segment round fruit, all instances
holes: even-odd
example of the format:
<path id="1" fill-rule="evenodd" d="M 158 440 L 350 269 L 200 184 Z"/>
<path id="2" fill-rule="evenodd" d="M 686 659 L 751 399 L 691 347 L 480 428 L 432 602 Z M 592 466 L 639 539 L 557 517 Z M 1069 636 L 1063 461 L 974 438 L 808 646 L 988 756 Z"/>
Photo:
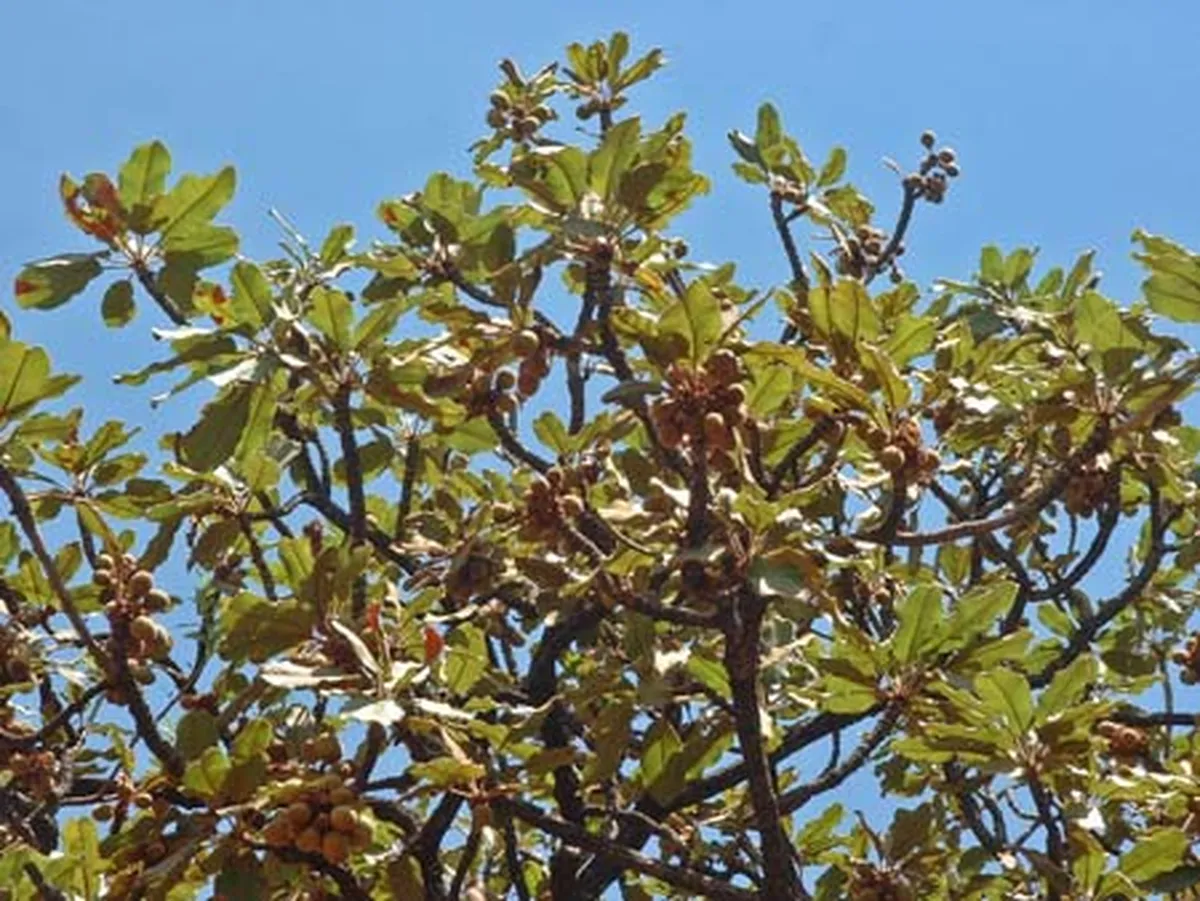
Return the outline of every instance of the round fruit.
<path id="1" fill-rule="evenodd" d="M 560 508 L 563 516 L 568 518 L 573 519 L 583 514 L 584 506 L 581 500 L 577 497 L 573 495 L 566 495 L 560 499 Z"/>
<path id="2" fill-rule="evenodd" d="M 114 809 L 109 805 L 101 805 L 94 808 L 91 813 L 93 819 L 99 822 L 106 822 L 112 819 L 114 815 Z"/>
<path id="3" fill-rule="evenodd" d="M 922 145 L 928 149 L 932 149 L 932 148 L 936 142 L 936 136 L 934 132 L 930 130 L 927 130 L 922 133 L 920 140 Z"/>
<path id="4" fill-rule="evenodd" d="M 151 573 L 145 570 L 137 570 L 130 578 L 128 584 L 128 589 L 133 596 L 139 598 L 145 596 L 153 587 L 153 577 Z"/>
<path id="5" fill-rule="evenodd" d="M 125 553 L 122 558 L 122 563 L 127 571 L 134 571 L 137 567 L 138 560 L 133 554 Z"/>
<path id="6" fill-rule="evenodd" d="M 112 571 L 107 568 L 98 569 L 94 572 L 92 580 L 95 585 L 103 588 L 110 587 L 113 583 Z"/>
<path id="7" fill-rule="evenodd" d="M 316 751 L 318 759 L 333 763 L 340 759 L 342 755 L 342 750 L 341 745 L 336 736 L 330 735 L 324 735 L 317 739 L 316 744 Z"/>
<path id="8" fill-rule="evenodd" d="M 166 610 L 170 603 L 170 597 L 165 591 L 156 588 L 147 592 L 144 601 L 145 607 L 152 612 L 160 612 Z"/>
<path id="9" fill-rule="evenodd" d="M 322 849 L 322 837 L 319 831 L 314 828 L 308 828 L 298 834 L 295 839 L 295 847 L 302 852 L 311 853 L 319 853 Z"/>
<path id="10" fill-rule="evenodd" d="M 886 445 L 879 453 L 879 461 L 884 468 L 890 472 L 895 473 L 900 471 L 904 467 L 906 460 L 904 452 L 901 448 L 896 445 Z"/>
<path id="11" fill-rule="evenodd" d="M 345 862 L 349 855 L 349 846 L 346 836 L 337 832 L 330 832 L 325 834 L 321 842 L 321 853 L 329 863 L 337 865 Z"/>
<path id="12" fill-rule="evenodd" d="M 104 569 L 111 570 L 115 564 L 114 558 L 110 555 L 106 553 L 102 553 L 96 557 L 96 570 Z"/>
<path id="13" fill-rule="evenodd" d="M 134 639 L 148 643 L 154 641 L 158 631 L 158 627 L 152 618 L 143 615 L 135 618 L 130 624 L 130 634 Z"/>
<path id="14" fill-rule="evenodd" d="M 313 810 L 311 806 L 304 802 L 297 801 L 289 805 L 285 811 L 285 815 L 288 821 L 297 828 L 306 826 L 311 820 L 313 816 Z"/>
<path id="15" fill-rule="evenodd" d="M 267 844 L 277 847 L 291 844 L 295 836 L 295 832 L 289 820 L 285 817 L 277 817 L 267 824 L 263 831 L 263 836 Z"/>
<path id="16" fill-rule="evenodd" d="M 354 804 L 357 799 L 356 793 L 351 789 L 343 785 L 331 790 L 329 796 L 329 802 L 336 807 L 348 806 Z"/>
<path id="17" fill-rule="evenodd" d="M 516 381 L 515 375 L 510 370 L 501 370 L 496 377 L 496 389 L 503 392 L 511 391 L 515 387 Z"/>
<path id="18" fill-rule="evenodd" d="M 353 834 L 357 827 L 358 822 L 356 813 L 351 807 L 342 805 L 334 807 L 330 813 L 330 824 L 333 829 L 344 834 Z"/>
<path id="19" fill-rule="evenodd" d="M 512 347 L 514 352 L 521 357 L 527 357 L 537 351 L 540 346 L 540 339 L 537 333 L 530 329 L 525 329 L 516 333 L 512 340 Z"/>

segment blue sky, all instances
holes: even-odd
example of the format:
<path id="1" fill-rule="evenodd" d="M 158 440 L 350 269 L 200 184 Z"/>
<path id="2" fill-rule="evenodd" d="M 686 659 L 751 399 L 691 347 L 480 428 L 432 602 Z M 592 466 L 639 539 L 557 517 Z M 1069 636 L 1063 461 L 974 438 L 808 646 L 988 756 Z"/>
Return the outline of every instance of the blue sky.
<path id="1" fill-rule="evenodd" d="M 761 194 L 732 178 L 726 130 L 752 128 L 757 104 L 770 98 L 812 157 L 820 160 L 834 143 L 849 148 L 851 178 L 875 200 L 886 225 L 899 191 L 881 158 L 914 159 L 919 131 L 930 127 L 959 151 L 964 173 L 943 208 L 922 208 L 909 240 L 908 272 L 926 285 L 936 276 L 968 277 L 984 243 L 1040 246 L 1042 262 L 1068 264 L 1082 249 L 1097 247 L 1108 294 L 1132 300 L 1140 275 L 1128 257 L 1130 232 L 1138 225 L 1200 248 L 1200 116 L 1200 63 L 1195 54 L 1200 6 L 1172 0 L 1143 4 L 1074 0 L 915 4 L 862 0 L 852 4 L 672 2 L 401 3 L 372 0 L 341 4 L 269 0 L 210 0 L 204 3 L 73 0 L 10 1 L 1 5 L 0 169 L 7 183 L 0 209 L 0 309 L 13 313 L 7 287 L 22 261 L 89 246 L 68 227 L 55 196 L 59 173 L 115 169 L 135 144 L 158 136 L 170 145 L 178 171 L 210 171 L 229 161 L 239 168 L 238 198 L 222 219 L 241 228 L 249 257 L 273 256 L 278 233 L 265 212 L 277 206 L 315 240 L 337 221 L 355 222 L 364 238 L 383 234 L 372 215 L 377 201 L 416 189 L 434 169 L 468 173 L 467 146 L 483 132 L 487 95 L 497 80 L 496 62 L 507 54 L 528 70 L 560 56 L 563 44 L 629 30 L 637 51 L 664 46 L 670 65 L 634 96 L 633 108 L 652 122 L 687 107 L 699 167 L 715 179 L 714 191 L 681 224 L 697 258 L 738 261 L 744 283 L 763 286 L 782 281 L 785 272 Z M 100 324 L 98 292 L 53 314 L 14 314 L 17 338 L 52 345 L 59 364 L 89 378 L 72 396 L 87 407 L 92 426 L 107 416 L 144 414 L 149 390 L 111 389 L 107 375 L 138 366 L 156 353 L 144 329 L 164 323 L 144 307 L 134 328 L 109 332 Z M 156 429 L 189 425 L 195 405 L 186 398 L 148 417 Z"/>

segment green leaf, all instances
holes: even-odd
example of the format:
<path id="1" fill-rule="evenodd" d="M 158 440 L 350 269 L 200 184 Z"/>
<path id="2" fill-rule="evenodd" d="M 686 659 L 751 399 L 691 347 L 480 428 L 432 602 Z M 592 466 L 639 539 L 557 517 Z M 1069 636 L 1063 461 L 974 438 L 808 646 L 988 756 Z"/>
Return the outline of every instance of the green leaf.
<path id="1" fill-rule="evenodd" d="M 692 362 L 704 360 L 721 335 L 723 326 L 719 301 L 704 281 L 696 280 L 689 285 L 684 297 L 670 306 L 663 315 L 659 323 L 661 332 L 681 335 L 687 342 Z"/>
<path id="2" fill-rule="evenodd" d="M 101 875 L 106 868 L 95 823 L 91 818 L 79 818 L 67 822 L 62 829 L 63 851 L 73 870 L 73 883 L 89 901 L 100 897 Z"/>
<path id="3" fill-rule="evenodd" d="M 107 327 L 121 327 L 129 323 L 133 318 L 136 312 L 133 288 L 130 280 L 120 280 L 111 284 L 104 294 L 101 307 L 102 318 Z"/>
<path id="4" fill-rule="evenodd" d="M 635 157 L 640 137 L 640 120 L 635 116 L 615 124 L 606 134 L 600 146 L 592 155 L 589 166 L 589 181 L 591 189 L 600 197 L 608 200 L 614 195 L 621 178 Z"/>
<path id="5" fill-rule="evenodd" d="M 935 586 L 918 586 L 913 589 L 898 610 L 898 626 L 892 640 L 893 654 L 898 663 L 908 663 L 920 658 L 924 652 L 936 644 L 942 620 L 942 607 L 941 590 Z"/>
<path id="6" fill-rule="evenodd" d="M 1200 322 L 1200 256 L 1170 241 L 1147 233 L 1138 229 L 1132 239 L 1142 245 L 1144 251 L 1133 256 L 1151 272 L 1150 277 L 1142 282 L 1142 288 L 1152 310 L 1177 322 Z"/>
<path id="7" fill-rule="evenodd" d="M 19 306 L 23 308 L 50 309 L 57 308 L 85 289 L 90 282 L 102 273 L 100 261 L 105 253 L 77 254 L 66 254 L 29 263 L 18 274 L 14 283 L 14 295 Z"/>
<path id="8" fill-rule="evenodd" d="M 270 745 L 274 736 L 271 721 L 261 718 L 250 720 L 240 731 L 234 741 L 232 752 L 233 759 L 237 762 L 243 762 L 264 753 Z"/>
<path id="9" fill-rule="evenodd" d="M 161 242 L 167 264 L 193 273 L 224 262 L 237 252 L 240 243 L 238 233 L 230 227 L 213 225 L 208 223 L 198 223 L 174 231 Z"/>
<path id="10" fill-rule="evenodd" d="M 183 786 L 204 799 L 215 799 L 220 795 L 231 766 L 228 759 L 220 747 L 210 747 L 202 753 L 199 759 L 194 760 L 187 765 L 183 779 Z"/>
<path id="11" fill-rule="evenodd" d="M 60 395 L 79 380 L 76 376 L 50 375 L 50 359 L 41 347 L 31 347 L 20 342 L 9 340 L 0 343 L 0 422 L 24 413 L 39 402 Z"/>
<path id="12" fill-rule="evenodd" d="M 653 792 L 655 784 L 663 777 L 670 761 L 682 748 L 683 744 L 678 734 L 667 719 L 663 718 L 656 721 L 647 732 L 639 770 L 639 778 L 648 791 Z"/>
<path id="13" fill-rule="evenodd" d="M 879 701 L 877 686 L 866 684 L 836 676 L 826 676 L 821 683 L 826 696 L 821 703 L 822 709 L 830 713 L 845 714 L 856 714 L 865 712 L 875 706 Z"/>
<path id="14" fill-rule="evenodd" d="M 342 260 L 347 254 L 347 247 L 354 241 L 355 230 L 353 225 L 347 224 L 339 224 L 331 229 L 321 246 L 319 253 L 319 257 L 322 264 L 327 267 L 331 266 Z"/>
<path id="15" fill-rule="evenodd" d="M 1007 723 L 1010 732 L 1017 736 L 1023 735 L 1033 723 L 1033 704 L 1029 685 L 1024 676 L 1012 670 L 1000 667 L 980 675 L 975 679 L 975 690 L 990 710 Z"/>
<path id="16" fill-rule="evenodd" d="M 252 854 L 243 854 L 230 861 L 223 862 L 213 887 L 215 894 L 226 901 L 256 901 L 270 895 L 269 884 L 262 863 Z"/>
<path id="17" fill-rule="evenodd" d="M 461 625 L 450 633 L 445 664 L 445 681 L 449 690 L 456 695 L 467 694 L 487 668 L 489 664 L 485 637 L 479 629 L 471 625 Z"/>
<path id="18" fill-rule="evenodd" d="M 756 143 L 748 136 L 735 130 L 728 133 L 728 139 L 735 152 L 748 164 L 752 167 L 749 171 L 753 172 L 765 168 L 766 164 Z"/>
<path id="19" fill-rule="evenodd" d="M 199 757 L 209 748 L 218 746 L 220 742 L 220 734 L 216 718 L 208 710 L 196 709 L 188 712 L 182 717 L 176 727 L 175 746 L 180 755 L 186 760 L 192 760 Z"/>
<path id="20" fill-rule="evenodd" d="M 842 147 L 834 147 L 818 176 L 817 183 L 818 187 L 827 187 L 837 182 L 845 172 L 847 161 L 847 153 Z"/>
<path id="21" fill-rule="evenodd" d="M 569 453 L 573 446 L 572 440 L 560 418 L 553 411 L 547 410 L 537 417 L 533 425 L 534 432 L 539 441 L 557 455 L 561 456 Z"/>
<path id="22" fill-rule="evenodd" d="M 307 319 L 328 338 L 340 350 L 347 351 L 353 347 L 353 310 L 350 300 L 344 292 L 319 286 L 311 294 L 311 309 Z"/>
<path id="23" fill-rule="evenodd" d="M 1080 699 L 1089 685 L 1095 681 L 1098 671 L 1098 665 L 1095 657 L 1086 655 L 1078 658 L 1057 673 L 1046 690 L 1039 698 L 1037 707 L 1038 721 L 1044 721 L 1057 714 L 1067 713 Z"/>
<path id="24" fill-rule="evenodd" d="M 120 169 L 118 175 L 118 191 L 122 203 L 127 210 L 133 210 L 140 205 L 150 205 L 165 189 L 166 178 L 171 168 L 171 156 L 166 146 L 161 141 L 155 140 L 137 147 Z"/>
<path id="25" fill-rule="evenodd" d="M 626 68 L 614 82 L 613 87 L 615 91 L 621 91 L 649 77 L 659 68 L 665 64 L 665 58 L 661 49 L 655 48 Z"/>
<path id="26" fill-rule="evenodd" d="M 236 186 L 236 173 L 232 166 L 227 166 L 214 175 L 208 176 L 184 175 L 171 191 L 157 200 L 155 204 L 155 218 L 165 221 L 160 230 L 161 240 L 166 240 L 172 233 L 210 222 L 232 197 Z"/>
<path id="27" fill-rule="evenodd" d="M 250 417 L 252 399 L 256 393 L 253 386 L 235 385 L 223 391 L 203 408 L 199 420 L 179 441 L 177 446 L 182 462 L 191 469 L 208 473 L 227 460 L 235 451 Z"/>
<path id="28" fill-rule="evenodd" d="M 273 295 L 270 284 L 265 276 L 255 264 L 247 261 L 239 261 L 233 268 L 230 274 L 230 282 L 233 293 L 230 312 L 237 323 L 245 323 L 257 328 L 265 324 L 274 318 L 273 305 Z"/>
<path id="29" fill-rule="evenodd" d="M 487 773 L 483 765 L 467 760 L 460 761 L 450 757 L 440 757 L 429 761 L 410 764 L 408 770 L 414 777 L 438 788 L 445 788 L 465 786 L 481 778 Z"/>
<path id="30" fill-rule="evenodd" d="M 1120 858 L 1120 871 L 1134 882 L 1144 882 L 1176 868 L 1181 862 L 1190 845 L 1190 839 L 1182 829 L 1172 827 L 1155 830 L 1148 833 Z"/>
<path id="31" fill-rule="evenodd" d="M 914 358 L 925 354 L 932 348 L 937 332 L 937 321 L 931 317 L 906 316 L 895 328 L 883 344 L 883 348 L 898 367 L 902 367 Z"/>
<path id="32" fill-rule="evenodd" d="M 726 669 L 722 664 L 710 658 L 697 653 L 691 653 L 688 658 L 685 667 L 689 675 L 711 691 L 727 700 L 731 698 L 731 688 Z"/>
<path id="33" fill-rule="evenodd" d="M 988 631 L 995 623 L 998 617 L 1010 610 L 1019 589 L 1015 582 L 1001 580 L 974 587 L 961 597 L 955 605 L 946 634 L 953 648 L 968 644 L 978 636 Z"/>
<path id="34" fill-rule="evenodd" d="M 990 245 L 982 249 L 980 259 L 980 277 L 983 281 L 995 284 L 1004 284 L 1004 258 L 1001 252 L 997 247 Z"/>
<path id="35" fill-rule="evenodd" d="M 783 136 L 782 128 L 778 111 L 770 102 L 760 104 L 757 115 L 757 125 L 755 137 L 755 143 L 760 151 L 765 151 L 780 143 Z"/>

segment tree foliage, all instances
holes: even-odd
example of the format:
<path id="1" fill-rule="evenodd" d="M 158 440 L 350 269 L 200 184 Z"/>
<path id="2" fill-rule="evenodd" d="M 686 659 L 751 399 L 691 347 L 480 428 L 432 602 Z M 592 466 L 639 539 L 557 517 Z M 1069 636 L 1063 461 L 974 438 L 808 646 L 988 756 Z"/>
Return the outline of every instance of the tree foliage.
<path id="1" fill-rule="evenodd" d="M 530 75 L 504 60 L 468 180 L 437 172 L 417 192 L 379 204 L 382 237 L 357 250 L 348 224 L 312 245 L 283 220 L 285 256 L 259 263 L 238 255 L 239 235 L 218 219 L 236 189 L 233 168 L 171 180 L 172 156 L 157 140 L 137 148 L 114 176 L 62 177 L 61 202 L 90 245 L 25 266 L 14 283 L 21 308 L 98 303 L 105 327 L 127 327 L 148 299 L 162 358 L 114 382 L 204 397 L 187 431 L 139 438 L 136 423 L 88 421 L 69 393 L 77 382 L 0 321 L 0 485 L 13 515 L 0 525 L 0 881 L 15 898 L 482 898 L 707 897 L 722 899 L 1139 898 L 1200 883 L 1196 714 L 1176 705 L 1200 674 L 1200 639 L 1194 636 L 1198 429 L 1184 424 L 1177 406 L 1195 387 L 1200 361 L 1160 320 L 1200 321 L 1200 256 L 1154 234 L 1135 233 L 1144 297 L 1125 307 L 1102 294 L 1091 254 L 1045 269 L 1032 249 L 984 247 L 976 273 L 921 289 L 900 270 L 913 224 L 951 194 L 960 161 L 927 132 L 897 176 L 897 213 L 889 226 L 850 181 L 844 149 L 811 158 L 766 103 L 751 130 L 730 132 L 734 174 L 760 193 L 780 246 L 780 285 L 743 286 L 732 264 L 695 263 L 674 222 L 710 188 L 693 166 L 682 112 L 657 125 L 627 114 L 628 91 L 664 64 L 658 49 L 634 60 L 619 32 Z M 166 592 L 170 572 L 186 573 L 187 592 Z"/>

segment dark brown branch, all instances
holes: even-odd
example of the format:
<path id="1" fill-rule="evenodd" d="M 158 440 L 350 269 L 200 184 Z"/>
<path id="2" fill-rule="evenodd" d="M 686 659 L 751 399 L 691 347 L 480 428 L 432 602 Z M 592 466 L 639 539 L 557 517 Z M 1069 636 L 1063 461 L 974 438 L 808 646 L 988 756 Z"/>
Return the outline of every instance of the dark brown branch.
<path id="1" fill-rule="evenodd" d="M 906 235 L 920 192 L 917 187 L 911 187 L 906 182 L 903 187 L 903 198 L 897 221 L 890 238 L 880 255 L 877 262 L 872 266 L 866 280 L 868 284 L 896 258 Z"/>
<path id="2" fill-rule="evenodd" d="M 92 636 L 43 540 L 27 498 L 13 474 L 7 467 L 0 465 L 0 489 L 9 499 L 13 513 L 40 564 L 62 609 L 88 652 L 103 672 L 108 673 L 110 669 L 108 656 L 100 647 Z"/>
<path id="3" fill-rule="evenodd" d="M 813 798 L 838 786 L 847 778 L 867 763 L 873 753 L 891 734 L 904 710 L 900 704 L 892 704 L 885 708 L 879 720 L 850 755 L 842 762 L 821 775 L 811 783 L 792 789 L 780 796 L 778 805 L 784 815 L 794 812 Z"/>
<path id="4" fill-rule="evenodd" d="M 786 255 L 791 273 L 791 281 L 796 288 L 801 302 L 806 304 L 810 283 L 809 276 L 792 234 L 787 216 L 783 209 L 783 196 L 773 191 L 770 196 L 770 205 L 773 221 Z"/>
<path id="5" fill-rule="evenodd" d="M 187 318 L 159 287 L 155 281 L 154 276 L 143 261 L 135 261 L 132 266 L 132 270 L 141 286 L 155 303 L 172 322 L 175 326 L 185 326 L 188 322 Z"/>
<path id="6" fill-rule="evenodd" d="M 499 439 L 502 447 L 509 455 L 540 473 L 544 473 L 551 468 L 552 464 L 529 449 L 521 442 L 504 421 L 500 412 L 494 406 L 488 409 L 487 420 Z"/>
<path id="7" fill-rule="evenodd" d="M 334 398 L 334 420 L 340 443 L 345 471 L 349 509 L 349 535 L 352 547 L 358 547 L 366 542 L 366 506 L 362 467 L 351 413 L 351 389 L 349 385 L 343 385 Z M 366 607 L 366 584 L 364 578 L 356 579 L 353 590 L 352 612 L 356 621 L 364 614 Z"/>
<path id="8" fill-rule="evenodd" d="M 70 718 L 79 713 L 91 701 L 110 687 L 108 681 L 100 681 L 86 689 L 79 697 L 58 711 L 51 719 L 47 720 L 37 732 L 27 735 L 16 735 L 7 733 L 0 727 L 0 750 L 21 750 L 31 748 L 48 738 L 69 722 Z"/>
<path id="9" fill-rule="evenodd" d="M 774 498 L 778 493 L 782 485 L 783 480 L 801 458 L 816 446 L 828 433 L 835 421 L 829 417 L 824 417 L 816 422 L 808 433 L 790 448 L 783 459 L 774 467 L 770 474 L 767 488 L 769 497 Z"/>
<path id="10" fill-rule="evenodd" d="M 407 439 L 404 466 L 404 470 L 394 532 L 396 540 L 402 540 L 405 534 L 408 519 L 411 513 L 413 495 L 421 454 L 421 444 L 419 435 L 413 434 Z"/>
<path id="11" fill-rule="evenodd" d="M 251 522 L 247 515 L 243 514 L 238 517 L 239 527 L 248 544 L 251 560 L 262 584 L 264 593 L 269 600 L 273 602 L 277 601 L 275 581 L 260 544 L 255 536 Z"/>
<path id="12" fill-rule="evenodd" d="M 675 867 L 661 863 L 574 824 L 545 813 L 531 804 L 511 799 L 497 799 L 492 806 L 500 812 L 514 817 L 558 839 L 568 846 L 594 854 L 619 868 L 631 870 L 653 877 L 677 888 L 719 901 L 758 901 L 756 894 L 686 867 Z"/>
<path id="13" fill-rule="evenodd" d="M 1159 727 L 1180 727 L 1196 729 L 1200 727 L 1200 712 L 1146 712 L 1138 710 L 1121 710 L 1106 716 L 1108 720 L 1126 725 L 1144 728 Z"/>
<path id="14" fill-rule="evenodd" d="M 1066 646 L 1041 671 L 1030 678 L 1030 684 L 1035 688 L 1045 687 L 1057 672 L 1066 667 L 1084 652 L 1105 626 L 1139 598 L 1158 570 L 1166 553 L 1164 542 L 1165 533 L 1178 511 L 1165 515 L 1161 509 L 1161 501 L 1156 487 L 1150 483 L 1151 541 L 1146 557 L 1138 571 L 1122 591 L 1101 604 L 1092 615 L 1086 618 L 1072 634 Z"/>
<path id="15" fill-rule="evenodd" d="M 330 879 L 336 884 L 341 895 L 347 901 L 371 901 L 371 895 L 362 888 L 354 877 L 348 870 L 330 863 L 320 854 L 303 852 L 291 846 L 282 847 L 276 846 L 269 846 L 255 842 L 246 842 L 250 847 L 256 850 L 273 854 L 287 862 L 304 864 Z"/>
<path id="16" fill-rule="evenodd" d="M 512 816 L 502 812 L 503 827 L 505 846 L 505 860 L 510 883 L 517 896 L 518 901 L 531 901 L 531 897 L 520 858 L 519 839 Z"/>
<path id="17" fill-rule="evenodd" d="M 756 827 L 759 832 L 764 863 L 764 897 L 783 901 L 796 897 L 798 893 L 791 846 L 781 824 L 781 810 L 762 736 L 761 705 L 759 686 L 760 630 L 765 608 L 765 601 L 750 592 L 743 592 L 733 600 L 725 636 L 724 664 L 730 681 L 736 731 L 742 756 L 747 768 L 747 779 Z"/>
<path id="18" fill-rule="evenodd" d="M 462 897 L 462 890 L 468 875 L 473 865 L 479 849 L 481 832 L 478 828 L 472 828 L 468 835 L 466 843 L 461 853 L 459 863 L 451 882 L 449 898 L 457 899 Z"/>
<path id="19" fill-rule="evenodd" d="M 440 847 L 446 833 L 452 826 L 455 817 L 464 801 L 462 796 L 448 791 L 442 798 L 408 849 L 416 858 L 419 864 L 428 901 L 441 901 L 446 898 L 441 860 Z"/>

